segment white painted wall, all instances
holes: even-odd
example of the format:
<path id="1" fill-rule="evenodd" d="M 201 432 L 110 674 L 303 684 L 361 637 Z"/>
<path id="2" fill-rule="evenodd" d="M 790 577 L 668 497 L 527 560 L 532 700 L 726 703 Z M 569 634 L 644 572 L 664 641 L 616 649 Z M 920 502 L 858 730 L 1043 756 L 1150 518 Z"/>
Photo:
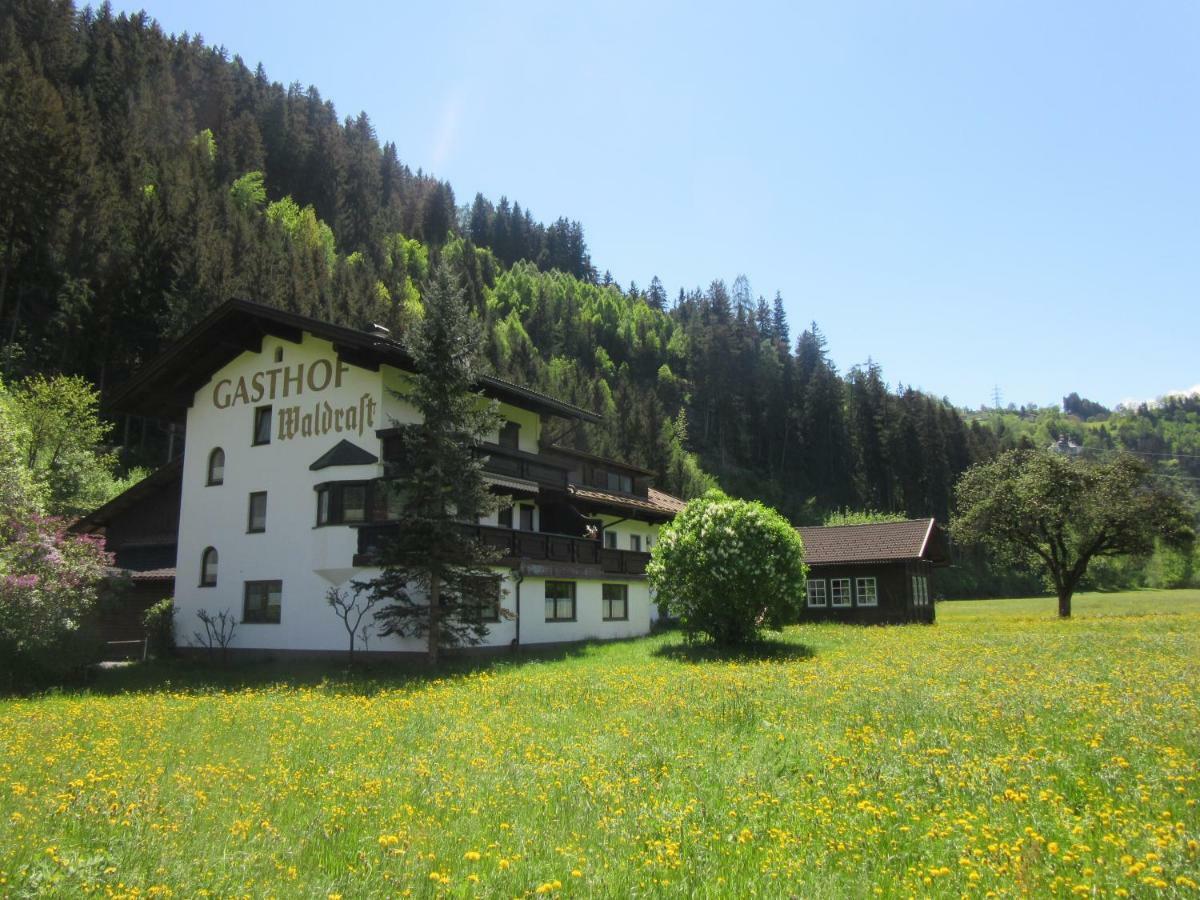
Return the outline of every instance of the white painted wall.
<path id="1" fill-rule="evenodd" d="M 604 523 L 604 530 L 615 532 L 617 536 L 617 549 L 624 550 L 631 550 L 630 536 L 636 534 L 641 536 L 642 546 L 642 552 L 648 552 L 657 540 L 658 525 L 634 519 L 624 519 L 619 516 L 605 514 L 598 516 Z"/>
<path id="2" fill-rule="evenodd" d="M 324 375 L 326 362 L 336 367 L 336 354 L 329 343 L 307 334 L 299 345 L 272 336 L 264 339 L 261 353 L 243 352 L 198 390 L 187 418 L 176 586 L 178 641 L 186 646 L 201 627 L 196 612 L 202 608 L 214 614 L 227 608 L 239 621 L 233 647 L 287 650 L 342 650 L 348 645 L 344 626 L 324 600 L 329 587 L 347 588 L 349 580 L 373 577 L 377 570 L 353 568 L 358 533 L 351 526 L 316 527 L 316 483 L 382 476 L 382 464 L 309 470 L 310 464 L 344 438 L 378 456 L 381 444 L 374 431 L 397 422 L 420 422 L 415 408 L 388 389 L 403 389 L 403 373 L 386 366 L 377 372 L 350 366 L 341 371 L 339 387 L 332 382 L 319 392 L 293 378 L 285 389 L 277 372 L 274 401 L 269 396 L 270 380 L 263 373 L 286 366 L 294 377 L 300 365 Z M 521 583 L 521 644 L 632 636 L 648 632 L 652 611 L 646 582 L 628 582 L 629 621 L 602 622 L 602 580 L 577 580 L 575 623 L 545 622 L 545 579 L 528 577 Z M 281 441 L 279 431 L 282 408 L 297 405 L 303 414 L 327 403 L 330 409 L 374 409 L 373 421 L 350 433 L 302 434 Z M 282 580 L 282 621 L 279 625 L 241 623 L 245 580 Z M 520 449 L 536 453 L 540 422 L 538 414 L 503 404 L 500 412 L 521 424 Z M 252 446 L 255 407 L 269 403 L 275 408 L 271 444 Z M 247 534 L 249 494 L 268 492 L 266 532 Z M 219 573 L 216 587 L 199 587 L 202 552 L 211 545 L 219 551 Z M 220 446 L 225 452 L 224 484 L 207 487 L 207 462 L 212 448 Z M 516 634 L 516 621 L 505 619 L 489 628 L 488 646 L 507 646 Z M 629 549 L 628 533 L 655 534 L 656 526 L 628 521 L 615 527 L 621 535 L 620 549 Z M 419 642 L 374 638 L 371 650 L 422 650 Z M 510 570 L 496 570 L 504 576 L 504 607 L 515 612 L 516 594 Z M 239 378 L 245 379 L 246 394 L 234 400 Z M 276 348 L 282 348 L 282 362 L 275 363 Z M 259 386 L 263 397 L 253 402 Z"/>

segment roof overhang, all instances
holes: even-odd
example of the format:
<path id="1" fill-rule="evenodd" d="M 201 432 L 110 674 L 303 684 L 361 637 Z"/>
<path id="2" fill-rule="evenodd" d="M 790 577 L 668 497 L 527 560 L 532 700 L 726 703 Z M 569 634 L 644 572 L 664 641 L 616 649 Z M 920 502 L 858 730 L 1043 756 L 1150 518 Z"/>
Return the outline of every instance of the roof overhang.
<path id="1" fill-rule="evenodd" d="M 71 526 L 71 530 L 80 533 L 91 533 L 107 525 L 112 519 L 161 490 L 168 488 L 174 483 L 180 483 L 182 479 L 182 457 L 177 457 L 136 483 L 103 505 L 77 520 Z"/>
<path id="2" fill-rule="evenodd" d="M 339 359 L 350 365 L 376 370 L 383 364 L 410 371 L 416 367 L 403 345 L 387 336 L 336 325 L 249 301 L 234 298 L 215 309 L 162 354 L 141 367 L 135 376 L 108 399 L 106 406 L 112 411 L 162 418 L 179 418 L 191 405 L 196 391 L 207 383 L 215 372 L 244 352 L 261 352 L 263 338 L 269 335 L 299 344 L 306 332 L 331 343 Z M 603 421 L 596 413 L 493 376 L 483 376 L 477 381 L 481 393 L 491 398 L 543 414 L 595 423 Z"/>

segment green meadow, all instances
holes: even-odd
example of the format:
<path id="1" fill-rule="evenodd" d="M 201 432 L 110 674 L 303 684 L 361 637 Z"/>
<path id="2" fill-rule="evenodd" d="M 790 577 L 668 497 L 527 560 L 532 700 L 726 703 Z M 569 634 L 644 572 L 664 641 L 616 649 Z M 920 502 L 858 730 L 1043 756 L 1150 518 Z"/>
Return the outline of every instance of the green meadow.
<path id="1" fill-rule="evenodd" d="M 921 895 L 1198 896 L 1200 869 L 1200 590 L 1079 596 L 1073 621 L 1057 621 L 1050 598 L 939 603 L 937 625 L 875 628 L 828 625 L 793 626 L 761 654 L 732 660 L 690 650 L 676 632 L 546 656 L 460 664 L 436 678 L 385 666 L 349 673 L 338 666 L 258 664 L 217 671 L 188 662 L 103 673 L 91 688 L 0 701 L 0 896 L 219 897 L 795 896 L 804 898 Z"/>

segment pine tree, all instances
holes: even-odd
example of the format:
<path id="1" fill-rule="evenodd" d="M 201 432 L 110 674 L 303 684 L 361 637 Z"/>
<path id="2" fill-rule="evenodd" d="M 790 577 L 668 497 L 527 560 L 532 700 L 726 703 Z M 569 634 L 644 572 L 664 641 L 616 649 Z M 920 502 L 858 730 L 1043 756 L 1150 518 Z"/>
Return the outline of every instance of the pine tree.
<path id="1" fill-rule="evenodd" d="M 653 308 L 659 311 L 665 311 L 667 298 L 665 290 L 661 281 L 657 275 L 652 277 L 646 296 L 647 303 Z"/>
<path id="2" fill-rule="evenodd" d="M 773 329 L 776 340 L 780 342 L 782 350 L 786 353 L 790 347 L 790 336 L 785 309 L 781 295 L 777 290 L 773 302 Z"/>
<path id="3" fill-rule="evenodd" d="M 354 587 L 389 604 L 376 613 L 380 635 L 426 638 L 429 664 L 437 664 L 441 648 L 479 644 L 488 632 L 480 611 L 499 598 L 498 580 L 488 566 L 495 558 L 494 551 L 480 542 L 464 527 L 494 509 L 495 501 L 483 479 L 479 443 L 498 426 L 497 414 L 473 390 L 482 371 L 482 338 L 477 320 L 472 318 L 457 276 L 444 261 L 435 266 L 425 293 L 425 317 L 413 330 L 408 349 L 417 368 L 405 397 L 422 414 L 423 424 L 399 428 L 400 458 L 388 487 L 399 508 L 394 536 L 382 549 L 381 574 Z"/>

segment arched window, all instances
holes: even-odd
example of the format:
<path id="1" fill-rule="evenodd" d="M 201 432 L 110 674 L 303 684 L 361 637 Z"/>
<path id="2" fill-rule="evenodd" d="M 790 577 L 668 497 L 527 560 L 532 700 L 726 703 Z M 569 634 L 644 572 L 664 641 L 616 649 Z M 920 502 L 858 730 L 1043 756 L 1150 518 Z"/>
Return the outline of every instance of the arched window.
<path id="1" fill-rule="evenodd" d="M 218 573 L 218 553 L 216 549 L 212 547 L 207 547 L 202 554 L 201 575 L 200 587 L 211 587 L 216 586 Z"/>
<path id="2" fill-rule="evenodd" d="M 217 447 L 211 451 L 208 462 L 207 479 L 207 485 L 222 485 L 225 465 L 225 455 L 223 449 Z"/>

